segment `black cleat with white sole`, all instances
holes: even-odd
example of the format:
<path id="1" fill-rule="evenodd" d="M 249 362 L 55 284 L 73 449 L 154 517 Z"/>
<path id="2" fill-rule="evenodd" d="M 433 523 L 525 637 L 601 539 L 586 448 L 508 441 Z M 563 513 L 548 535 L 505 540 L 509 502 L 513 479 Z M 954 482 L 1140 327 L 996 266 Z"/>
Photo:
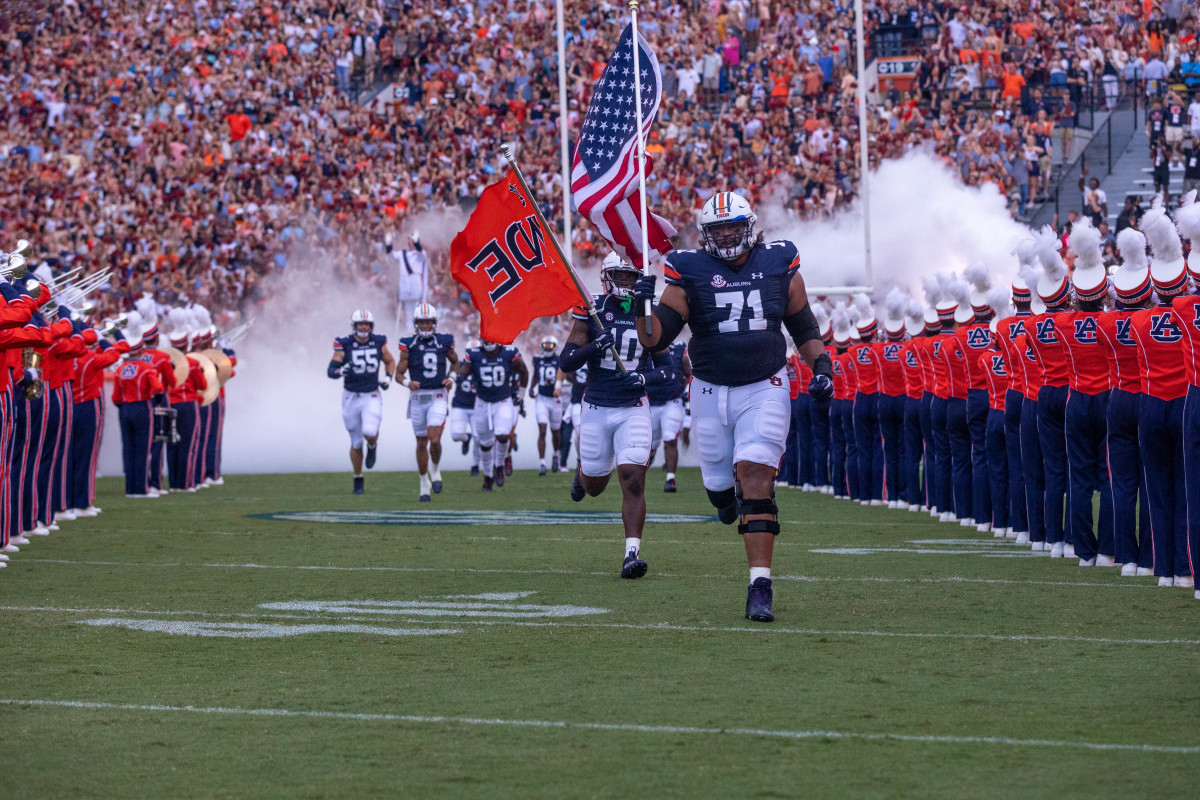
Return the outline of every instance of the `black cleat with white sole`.
<path id="1" fill-rule="evenodd" d="M 577 469 L 574 476 L 573 482 L 570 488 L 570 497 L 575 502 L 581 502 L 586 493 L 584 488 L 581 483 L 581 475 L 578 469 Z"/>
<path id="2" fill-rule="evenodd" d="M 354 477 L 353 490 L 353 494 L 358 495 L 364 494 L 364 477 Z"/>
<path id="3" fill-rule="evenodd" d="M 641 560 L 638 553 L 631 549 L 627 554 L 622 565 L 621 574 L 621 579 L 637 579 L 642 577 L 647 573 L 648 567 L 647 562 Z"/>
<path id="4" fill-rule="evenodd" d="M 497 487 L 503 487 L 505 483 L 505 470 L 501 467 L 496 467 L 494 471 L 494 482 Z"/>
<path id="5" fill-rule="evenodd" d="M 665 481 L 663 492 L 668 493 L 677 493 L 676 482 L 674 478 L 670 478 Z"/>
<path id="6" fill-rule="evenodd" d="M 364 464 L 367 469 L 373 468 L 376 462 L 376 455 L 377 447 L 368 445 Z"/>
<path id="7" fill-rule="evenodd" d="M 489 476 L 485 476 L 483 480 L 483 484 L 481 490 L 485 492 L 493 492 L 493 479 Z"/>
<path id="8" fill-rule="evenodd" d="M 773 598 L 772 582 L 770 578 L 759 577 L 754 580 L 748 588 L 745 617 L 753 621 L 766 622 L 774 621 L 772 606 Z"/>

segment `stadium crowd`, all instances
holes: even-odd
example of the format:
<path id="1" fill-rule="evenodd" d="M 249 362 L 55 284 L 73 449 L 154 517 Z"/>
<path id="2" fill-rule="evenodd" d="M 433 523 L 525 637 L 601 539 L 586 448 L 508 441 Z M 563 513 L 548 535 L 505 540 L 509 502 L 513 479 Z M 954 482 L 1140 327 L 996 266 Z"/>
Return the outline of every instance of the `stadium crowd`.
<path id="1" fill-rule="evenodd" d="M 471 205 L 498 169 L 498 144 L 518 141 L 522 164 L 550 219 L 561 218 L 555 63 L 552 4 L 538 0 L 444 4 L 390 0 L 295 0 L 262 12 L 248 0 L 176 2 L 66 2 L 42 12 L 18 3 L 1 22 L 4 116 L 0 138 L 0 219 L 6 234 L 38 240 L 51 267 L 112 267 L 117 274 L 101 311 L 114 312 L 148 289 L 167 304 L 178 299 L 206 303 L 223 323 L 263 297 L 261 283 L 303 257 L 340 276 L 369 276 L 390 289 L 395 264 L 384 241 L 418 213 Z M 923 147 L 958 167 L 966 184 L 994 186 L 1020 215 L 1051 186 L 1053 166 L 1070 156 L 1077 113 L 1100 96 L 1111 102 L 1138 79 L 1154 94 L 1168 78 L 1200 81 L 1192 3 L 1067 2 L 1030 9 L 1002 0 L 964 6 L 915 0 L 867 3 L 868 43 L 881 54 L 919 42 L 924 54 L 909 88 L 884 78 L 871 109 L 874 161 Z M 643 7 L 642 30 L 657 53 L 665 83 L 662 115 L 648 146 L 655 163 L 650 203 L 691 241 L 695 211 L 714 191 L 738 189 L 757 202 L 778 202 L 800 217 L 830 215 L 854 198 L 858 181 L 852 6 L 743 0 L 678 0 Z M 591 0 L 565 3 L 572 127 L 626 17 L 619 5 Z M 431 251 L 431 301 L 448 310 L 462 301 L 446 270 L 447 249 Z M 603 258 L 603 240 L 576 219 L 573 246 L 586 262 Z"/>

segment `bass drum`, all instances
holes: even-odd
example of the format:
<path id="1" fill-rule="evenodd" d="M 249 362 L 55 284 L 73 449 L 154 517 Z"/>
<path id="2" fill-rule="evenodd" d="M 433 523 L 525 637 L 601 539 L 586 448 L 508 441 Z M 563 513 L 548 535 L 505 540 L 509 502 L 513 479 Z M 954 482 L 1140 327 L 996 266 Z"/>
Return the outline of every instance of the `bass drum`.
<path id="1" fill-rule="evenodd" d="M 207 385 L 200 399 L 201 408 L 210 405 L 218 398 L 221 388 L 216 366 L 210 358 L 201 352 L 195 352 L 189 355 L 199 363 L 204 373 Z"/>

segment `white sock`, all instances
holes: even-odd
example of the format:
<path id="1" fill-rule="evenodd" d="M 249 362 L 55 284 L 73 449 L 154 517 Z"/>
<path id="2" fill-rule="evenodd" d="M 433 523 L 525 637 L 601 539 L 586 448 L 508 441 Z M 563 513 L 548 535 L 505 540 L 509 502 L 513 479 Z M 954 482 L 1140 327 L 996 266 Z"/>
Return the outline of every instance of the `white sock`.
<path id="1" fill-rule="evenodd" d="M 544 467 L 548 464 L 543 456 L 541 459 L 540 457 L 540 467 Z"/>
<path id="2" fill-rule="evenodd" d="M 509 442 L 496 442 L 495 449 L 497 453 L 496 458 L 496 463 L 499 465 L 503 465 L 504 461 L 508 454 L 509 448 Z"/>
<path id="3" fill-rule="evenodd" d="M 674 472 L 668 472 L 666 476 L 666 480 L 671 481 L 669 480 L 674 480 L 676 476 Z"/>
<path id="4" fill-rule="evenodd" d="M 481 449 L 480 454 L 480 464 L 481 472 L 486 476 L 491 476 L 493 469 L 493 459 L 495 452 L 495 446 L 487 449 Z"/>
<path id="5" fill-rule="evenodd" d="M 627 556 L 632 549 L 635 555 L 640 554 L 640 549 L 641 539 L 633 537 L 626 537 L 625 542 L 625 553 Z"/>
<path id="6" fill-rule="evenodd" d="M 477 437 L 472 437 L 472 444 L 473 466 L 480 466 L 480 449 Z"/>
<path id="7" fill-rule="evenodd" d="M 433 481 L 442 481 L 439 465 L 437 463 L 433 463 L 430 468 L 430 476 Z"/>
<path id="8" fill-rule="evenodd" d="M 759 577 L 770 579 L 770 573 L 771 571 L 769 567 L 750 567 L 750 582 L 752 583 Z"/>

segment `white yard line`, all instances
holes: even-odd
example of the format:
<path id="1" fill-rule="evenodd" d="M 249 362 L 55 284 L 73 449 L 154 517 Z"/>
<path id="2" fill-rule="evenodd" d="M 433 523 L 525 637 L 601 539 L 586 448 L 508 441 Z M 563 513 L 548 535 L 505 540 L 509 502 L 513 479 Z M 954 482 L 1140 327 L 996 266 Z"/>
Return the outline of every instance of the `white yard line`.
<path id="1" fill-rule="evenodd" d="M 1079 749 L 1097 751 L 1124 751 L 1189 755 L 1200 754 L 1199 746 L 1177 746 L 1142 743 L 1114 743 L 1043 739 L 1021 739 L 997 736 L 912 735 L 895 732 L 870 733 L 820 730 L 785 730 L 625 724 L 575 721 L 535 720 L 373 713 L 292 710 L 273 708 L 264 709 L 128 704 L 82 701 L 0 698 L 0 705 L 117 711 L 186 713 L 216 715 L 293 718 L 367 722 L 399 722 L 415 724 L 457 725 L 648 734 L 745 736 L 794 740 L 820 739 L 908 742 L 923 744 L 936 744 Z"/>
<path id="2" fill-rule="evenodd" d="M 1152 645 L 1199 646 L 1200 639 L 1172 638 L 1168 639 L 1093 637 L 1057 635 L 968 633 L 791 628 L 771 625 L 714 626 L 673 624 L 668 622 L 648 623 L 605 623 L 548 621 L 468 619 L 446 613 L 441 617 L 453 617 L 453 624 L 458 625 L 609 629 L 666 632 L 736 633 L 885 638 L 1001 641 L 1018 642 L 1045 642 L 1079 644 Z M 309 615 L 281 614 L 270 611 L 247 613 L 187 611 L 159 611 L 144 609 L 98 608 L 74 608 L 47 606 L 0 606 L 0 612 L 44 612 L 88 615 L 106 614 L 190 616 L 204 618 L 289 619 L 303 620 L 324 619 L 362 619 L 367 615 L 378 619 L 378 614 L 346 613 L 318 613 Z M 388 616 L 390 621 L 412 624 L 434 624 L 437 620 L 404 614 L 404 609 L 397 609 L 397 613 Z"/>

